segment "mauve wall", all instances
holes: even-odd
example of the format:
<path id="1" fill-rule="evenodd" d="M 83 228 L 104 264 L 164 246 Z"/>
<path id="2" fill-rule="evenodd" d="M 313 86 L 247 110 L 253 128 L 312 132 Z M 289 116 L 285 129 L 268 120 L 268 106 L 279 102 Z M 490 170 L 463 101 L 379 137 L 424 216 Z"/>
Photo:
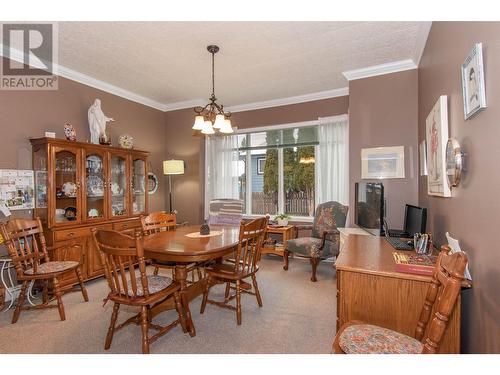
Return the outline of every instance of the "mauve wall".
<path id="1" fill-rule="evenodd" d="M 355 183 L 361 181 L 361 149 L 365 148 L 389 146 L 405 146 L 405 179 L 395 179 L 375 180 L 383 183 L 387 206 L 387 219 L 389 227 L 401 229 L 403 225 L 405 203 L 418 204 L 418 164 L 417 127 L 418 73 L 416 69 L 407 71 L 350 81 L 349 88 L 349 129 L 350 211 L 349 218 L 352 226 L 354 222 L 354 196 Z"/>
<path id="2" fill-rule="evenodd" d="M 165 138 L 164 113 L 160 111 L 73 81 L 63 78 L 59 78 L 59 89 L 54 91 L 0 91 L 0 118 L 2 122 L 2 132 L 0 152 L 0 169 L 31 169 L 31 146 L 27 138 L 36 138 L 44 136 L 45 131 L 55 131 L 57 138 L 64 138 L 63 126 L 66 121 L 73 124 L 77 132 L 77 139 L 84 142 L 90 138 L 87 115 L 88 109 L 96 97 L 101 99 L 103 112 L 116 120 L 108 128 L 114 145 L 118 146 L 117 139 L 120 134 L 128 133 L 134 137 L 134 148 L 151 152 L 150 159 L 153 172 L 160 178 L 159 190 L 153 195 L 149 195 L 150 210 L 165 210 L 166 181 L 163 177 L 162 168 L 165 148 L 163 142 Z"/>
<path id="3" fill-rule="evenodd" d="M 182 159 L 186 161 L 186 170 L 184 175 L 173 176 L 173 207 L 179 211 L 178 218 L 181 222 L 185 220 L 192 224 L 200 223 L 203 218 L 204 208 L 204 139 L 191 129 L 195 115 L 192 109 L 184 109 L 165 113 L 166 130 L 165 145 L 167 158 Z M 347 113 L 349 104 L 349 96 L 341 97 L 291 105 L 248 111 L 234 113 L 231 118 L 234 125 L 241 129 L 262 126 L 314 120 L 318 118 L 343 114 Z"/>
<path id="4" fill-rule="evenodd" d="M 459 239 L 462 247 L 467 252 L 473 280 L 473 289 L 462 292 L 462 351 L 468 353 L 500 353 L 500 248 L 497 237 L 500 226 L 500 123 L 500 23 L 472 22 L 434 22 L 419 66 L 419 141 L 425 138 L 425 119 L 440 95 L 448 95 L 449 135 L 458 139 L 467 155 L 466 160 L 467 171 L 459 187 L 452 189 L 453 198 L 427 196 L 427 177 L 420 177 L 419 203 L 429 208 L 428 229 L 435 234 L 437 242 L 441 244 L 445 241 L 445 232 L 449 231 L 454 237 Z M 464 121 L 460 67 L 475 42 L 483 42 L 487 108 L 468 121 Z"/>

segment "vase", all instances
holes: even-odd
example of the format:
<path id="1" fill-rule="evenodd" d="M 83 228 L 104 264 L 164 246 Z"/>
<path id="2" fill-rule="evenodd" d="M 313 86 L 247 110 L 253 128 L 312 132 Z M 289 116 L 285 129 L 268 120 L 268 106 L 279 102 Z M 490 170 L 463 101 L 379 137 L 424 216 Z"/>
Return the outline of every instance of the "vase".
<path id="1" fill-rule="evenodd" d="M 201 225 L 200 230 L 200 235 L 209 235 L 210 233 L 210 228 L 207 222 L 205 220 L 204 224 Z"/>

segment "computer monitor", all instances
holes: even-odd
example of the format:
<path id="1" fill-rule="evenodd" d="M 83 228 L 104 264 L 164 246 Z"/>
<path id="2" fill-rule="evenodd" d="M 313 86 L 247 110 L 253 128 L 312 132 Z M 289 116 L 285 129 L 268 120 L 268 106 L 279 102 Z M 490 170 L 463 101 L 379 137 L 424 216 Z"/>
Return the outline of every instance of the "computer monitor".
<path id="1" fill-rule="evenodd" d="M 425 233 L 426 229 L 427 209 L 411 205 L 406 204 L 405 210 L 404 231 L 409 238 L 413 237 L 415 233 Z"/>

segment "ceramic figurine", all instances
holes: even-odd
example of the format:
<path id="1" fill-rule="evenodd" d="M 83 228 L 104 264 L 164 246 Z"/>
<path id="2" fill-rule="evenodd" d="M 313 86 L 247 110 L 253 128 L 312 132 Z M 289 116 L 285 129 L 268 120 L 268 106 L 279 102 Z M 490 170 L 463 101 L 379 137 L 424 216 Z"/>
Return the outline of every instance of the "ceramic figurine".
<path id="1" fill-rule="evenodd" d="M 66 139 L 72 141 L 76 141 L 76 131 L 73 126 L 73 125 L 69 123 L 65 123 L 64 127 L 64 131 Z"/>
<path id="2" fill-rule="evenodd" d="M 106 116 L 103 112 L 101 108 L 101 103 L 100 99 L 95 99 L 94 103 L 90 107 L 88 111 L 88 118 L 91 136 L 91 143 L 99 144 L 100 138 L 106 138 L 109 142 L 109 139 L 106 134 L 106 123 L 115 120 Z"/>

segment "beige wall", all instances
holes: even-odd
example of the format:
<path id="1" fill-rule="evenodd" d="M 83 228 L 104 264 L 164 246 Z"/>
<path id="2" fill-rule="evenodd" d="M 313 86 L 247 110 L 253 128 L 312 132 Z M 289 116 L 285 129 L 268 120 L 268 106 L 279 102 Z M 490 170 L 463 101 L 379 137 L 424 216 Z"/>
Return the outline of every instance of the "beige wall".
<path id="1" fill-rule="evenodd" d="M 452 22 L 435 22 L 432 27 L 419 68 L 419 141 L 425 138 L 425 119 L 440 95 L 448 95 L 449 135 L 458 139 L 467 155 L 466 160 L 467 171 L 459 187 L 452 189 L 453 198 L 432 197 L 427 195 L 427 180 L 424 176 L 420 178 L 419 203 L 429 208 L 429 230 L 435 234 L 438 243 L 444 243 L 446 230 L 460 240 L 463 249 L 468 253 L 474 288 L 462 293 L 462 346 L 465 353 L 500 353 L 500 248 L 496 236 L 500 226 L 500 140 L 500 23 Z M 475 42 L 483 42 L 487 108 L 468 121 L 464 121 L 460 67 Z"/>
<path id="2" fill-rule="evenodd" d="M 405 179 L 382 179 L 387 206 L 387 217 L 388 225 L 392 228 L 402 229 L 405 204 L 418 204 L 418 158 L 417 135 L 417 117 L 418 73 L 416 69 L 407 71 L 362 79 L 350 81 L 349 88 L 349 116 L 350 192 L 350 223 L 354 223 L 354 193 L 355 183 L 361 181 L 361 148 L 392 146 L 405 146 Z"/>
<path id="3" fill-rule="evenodd" d="M 2 131 L 0 153 L 0 169 L 31 169 L 31 146 L 27 138 L 36 138 L 44 136 L 45 131 L 55 131 L 57 138 L 64 138 L 63 126 L 66 121 L 73 124 L 77 132 L 77 139 L 84 142 L 90 138 L 90 132 L 88 127 L 87 110 L 96 97 L 101 99 L 103 112 L 116 120 L 108 128 L 112 139 L 113 145 L 117 145 L 117 139 L 120 134 L 128 133 L 134 137 L 135 148 L 150 151 L 151 155 L 150 159 L 153 172 L 160 178 L 160 188 L 154 195 L 149 196 L 151 210 L 165 210 L 165 203 L 166 181 L 163 177 L 161 167 L 164 156 L 164 143 L 165 135 L 164 116 L 163 112 L 96 89 L 64 78 L 59 77 L 59 90 L 51 91 L 0 91 L 0 118 L 2 122 Z"/>
<path id="4" fill-rule="evenodd" d="M 193 124 L 195 114 L 192 109 L 184 109 L 165 113 L 166 131 L 165 144 L 167 157 L 186 160 L 186 170 L 184 175 L 174 176 L 173 185 L 173 205 L 179 212 L 178 217 L 181 222 L 185 220 L 193 224 L 200 223 L 203 218 L 204 190 L 204 141 L 198 132 L 193 132 L 191 128 Z M 348 113 L 349 97 L 342 97 L 284 106 L 248 111 L 234 113 L 231 118 L 234 125 L 241 129 L 253 127 L 314 120 L 320 117 L 330 116 Z"/>

